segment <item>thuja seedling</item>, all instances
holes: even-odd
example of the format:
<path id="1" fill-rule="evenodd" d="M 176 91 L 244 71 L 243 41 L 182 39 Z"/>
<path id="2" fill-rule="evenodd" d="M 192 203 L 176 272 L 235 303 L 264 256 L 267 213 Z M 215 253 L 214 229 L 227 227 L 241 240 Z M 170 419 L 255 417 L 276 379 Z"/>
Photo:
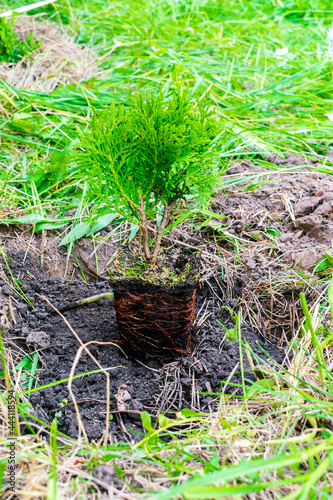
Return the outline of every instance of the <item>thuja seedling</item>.
<path id="1" fill-rule="evenodd" d="M 88 183 L 88 193 L 92 199 L 96 217 L 106 213 L 117 212 L 132 223 L 139 226 L 141 234 L 140 243 L 141 252 L 145 262 L 155 264 L 160 247 L 163 234 L 178 204 L 192 196 L 202 203 L 206 202 L 214 189 L 219 171 L 216 156 L 212 148 L 212 141 L 216 134 L 216 124 L 212 117 L 212 110 L 209 104 L 207 95 L 195 103 L 187 92 L 179 86 L 168 100 L 162 93 L 156 94 L 136 95 L 129 107 L 113 104 L 101 111 L 95 111 L 87 130 L 81 134 L 76 159 L 80 167 L 80 173 Z M 150 228 L 154 233 L 154 239 L 150 242 Z"/>
<path id="2" fill-rule="evenodd" d="M 33 34 L 31 33 L 26 36 L 22 41 L 14 31 L 15 21 L 14 16 L 9 19 L 0 16 L 0 62 L 7 62 L 14 63 L 18 61 L 40 46 L 41 42 L 36 42 Z"/>

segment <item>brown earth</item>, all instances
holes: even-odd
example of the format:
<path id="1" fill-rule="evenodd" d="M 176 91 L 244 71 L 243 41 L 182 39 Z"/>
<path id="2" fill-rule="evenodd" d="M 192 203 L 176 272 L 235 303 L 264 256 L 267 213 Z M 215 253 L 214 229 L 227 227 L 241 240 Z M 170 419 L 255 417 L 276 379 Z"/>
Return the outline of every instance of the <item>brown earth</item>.
<path id="1" fill-rule="evenodd" d="M 332 253 L 333 227 L 333 179 L 325 173 L 316 172 L 310 171 L 271 175 L 271 180 L 260 189 L 247 192 L 243 190 L 244 184 L 238 189 L 229 189 L 226 194 L 220 192 L 216 197 L 213 210 L 228 217 L 226 223 L 230 233 L 247 240 L 250 248 L 245 262 L 252 273 L 257 267 L 259 271 L 270 267 L 272 259 L 262 254 L 260 250 L 266 243 L 271 247 L 267 241 L 267 235 L 279 233 L 275 240 L 275 249 L 285 264 L 305 270 L 310 269 L 325 255 L 324 250 Z M 245 162 L 227 171 L 233 174 L 251 170 L 252 165 Z M 292 157 L 289 161 L 299 161 L 299 157 Z"/>

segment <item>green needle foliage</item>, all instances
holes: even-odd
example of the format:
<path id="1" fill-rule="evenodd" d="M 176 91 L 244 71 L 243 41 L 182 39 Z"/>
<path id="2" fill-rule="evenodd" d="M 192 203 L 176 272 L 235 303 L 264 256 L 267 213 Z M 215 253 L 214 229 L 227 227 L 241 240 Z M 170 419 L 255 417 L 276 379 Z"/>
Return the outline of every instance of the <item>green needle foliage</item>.
<path id="1" fill-rule="evenodd" d="M 216 183 L 216 178 L 219 172 L 216 156 L 212 147 L 212 141 L 216 134 L 216 125 L 206 96 L 197 102 L 193 102 L 188 92 L 178 87 L 168 101 L 163 94 L 147 93 L 144 99 L 140 94 L 134 98 L 130 107 L 118 106 L 114 103 L 108 108 L 95 112 L 87 132 L 82 133 L 76 158 L 80 168 L 80 173 L 88 183 L 88 191 L 98 207 L 96 215 L 116 211 L 134 224 L 139 225 L 142 237 L 142 248 L 145 261 L 155 263 L 161 243 L 162 235 L 178 202 L 195 196 L 203 205 L 211 195 Z M 148 221 L 155 225 L 155 237 L 152 249 L 148 245 L 149 238 Z"/>

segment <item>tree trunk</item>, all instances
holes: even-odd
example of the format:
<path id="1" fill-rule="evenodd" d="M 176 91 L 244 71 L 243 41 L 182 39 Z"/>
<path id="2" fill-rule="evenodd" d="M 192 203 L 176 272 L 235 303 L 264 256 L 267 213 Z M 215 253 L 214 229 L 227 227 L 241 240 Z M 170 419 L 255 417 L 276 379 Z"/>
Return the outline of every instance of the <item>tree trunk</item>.
<path id="1" fill-rule="evenodd" d="M 163 232 L 166 227 L 168 222 L 169 222 L 170 216 L 170 212 L 174 206 L 174 202 L 170 205 L 165 205 L 164 210 L 162 221 L 157 231 L 157 233 L 155 245 L 152 260 L 153 264 L 155 264 L 157 259 L 158 254 L 160 249 L 162 236 L 163 236 Z"/>
<path id="2" fill-rule="evenodd" d="M 147 223 L 146 215 L 144 209 L 144 198 L 140 198 L 140 207 L 141 225 L 140 230 L 141 228 L 142 238 L 142 243 L 145 260 L 147 262 L 151 261 L 151 256 L 148 244 L 149 238 Z"/>

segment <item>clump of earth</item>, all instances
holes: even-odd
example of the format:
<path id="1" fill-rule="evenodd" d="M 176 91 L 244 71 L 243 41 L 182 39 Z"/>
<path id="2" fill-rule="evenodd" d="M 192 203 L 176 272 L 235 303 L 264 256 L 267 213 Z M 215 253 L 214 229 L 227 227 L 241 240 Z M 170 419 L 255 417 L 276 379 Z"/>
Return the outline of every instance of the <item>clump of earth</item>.
<path id="1" fill-rule="evenodd" d="M 257 242 L 257 251 L 247 256 L 247 265 L 252 271 L 257 267 L 270 269 L 270 259 L 266 257 L 259 247 L 263 245 L 265 231 L 274 235 L 278 234 L 276 240 L 278 253 L 283 256 L 283 261 L 293 267 L 307 269 L 316 264 L 325 254 L 324 250 L 331 252 L 333 236 L 333 181 L 328 174 L 304 169 L 304 159 L 291 154 L 288 158 L 271 157 L 271 161 L 279 165 L 302 165 L 299 171 L 279 174 L 279 172 L 270 174 L 271 180 L 261 188 L 245 191 L 236 188 L 228 190 L 226 194 L 220 193 L 216 197 L 213 209 L 219 213 L 227 216 L 227 223 L 230 227 L 230 232 L 238 236 L 244 236 Z M 254 167 L 250 162 L 242 162 L 234 166 L 228 171 L 228 175 L 239 174 L 251 171 Z"/>

